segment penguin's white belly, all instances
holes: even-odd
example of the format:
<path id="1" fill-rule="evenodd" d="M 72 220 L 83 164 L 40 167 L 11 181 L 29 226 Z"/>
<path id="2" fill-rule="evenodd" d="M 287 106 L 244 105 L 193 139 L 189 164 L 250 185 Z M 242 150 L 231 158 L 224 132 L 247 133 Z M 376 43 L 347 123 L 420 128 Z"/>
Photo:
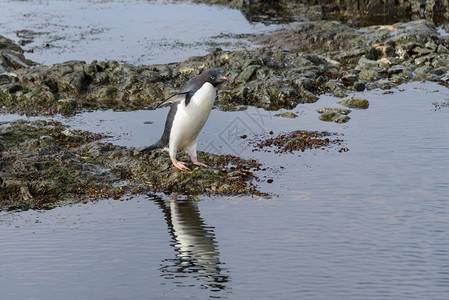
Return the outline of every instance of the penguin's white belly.
<path id="1" fill-rule="evenodd" d="M 205 83 L 192 97 L 187 107 L 184 100 L 178 105 L 171 129 L 169 147 L 178 149 L 190 146 L 194 142 L 195 142 L 199 133 L 205 124 L 210 114 L 216 95 L 216 89 L 209 83 Z"/>

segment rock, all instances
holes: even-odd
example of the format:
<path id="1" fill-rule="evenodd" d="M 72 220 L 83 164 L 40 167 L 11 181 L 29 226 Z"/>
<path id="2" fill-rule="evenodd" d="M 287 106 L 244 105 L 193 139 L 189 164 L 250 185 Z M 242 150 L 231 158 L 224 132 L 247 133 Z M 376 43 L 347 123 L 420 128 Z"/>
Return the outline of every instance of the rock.
<path id="1" fill-rule="evenodd" d="M 329 112 L 336 112 L 345 115 L 347 115 L 352 111 L 348 109 L 337 108 L 329 107 L 325 107 L 323 108 L 317 109 L 317 112 L 321 114 Z"/>
<path id="2" fill-rule="evenodd" d="M 449 67 L 449 56 L 441 56 L 439 57 L 434 59 L 431 64 L 433 68 L 445 67 Z"/>
<path id="3" fill-rule="evenodd" d="M 61 134 L 65 135 L 67 137 L 78 138 L 80 133 L 75 130 L 70 129 L 66 129 L 62 131 Z"/>
<path id="4" fill-rule="evenodd" d="M 377 71 L 373 69 L 364 69 L 360 72 L 359 77 L 360 79 L 368 81 L 375 81 L 380 79 L 381 77 Z"/>
<path id="5" fill-rule="evenodd" d="M 345 123 L 349 121 L 350 119 L 350 117 L 346 115 L 333 111 L 328 111 L 319 115 L 319 119 L 323 121 L 332 121 L 338 123 Z"/>
<path id="6" fill-rule="evenodd" d="M 436 75 L 431 73 L 432 69 L 430 66 L 421 66 L 423 67 L 416 68 L 414 71 L 418 79 L 428 79 L 430 80 L 436 78 Z"/>
<path id="7" fill-rule="evenodd" d="M 391 75 L 403 73 L 409 73 L 411 72 L 410 69 L 404 66 L 400 65 L 395 65 L 388 69 L 387 73 L 389 74 L 387 75 Z"/>
<path id="8" fill-rule="evenodd" d="M 369 107 L 369 103 L 368 100 L 362 98 L 354 97 L 350 97 L 352 98 L 345 99 L 338 102 L 337 103 L 347 107 L 359 109 L 366 109 Z"/>
<path id="9" fill-rule="evenodd" d="M 354 88 L 355 90 L 360 92 L 365 90 L 365 84 L 362 82 L 355 82 L 354 84 Z"/>
<path id="10" fill-rule="evenodd" d="M 358 80 L 359 78 L 358 73 L 359 75 L 359 71 L 357 74 L 351 73 L 345 73 L 342 78 L 342 82 L 347 86 L 351 86 L 355 84 Z"/>
<path id="11" fill-rule="evenodd" d="M 381 89 L 391 89 L 397 86 L 395 83 L 389 80 L 380 80 L 379 79 L 378 84 Z"/>
<path id="12" fill-rule="evenodd" d="M 57 101 L 58 111 L 65 115 L 69 115 L 73 113 L 75 110 L 77 106 L 77 103 L 75 99 L 69 98 L 64 98 L 66 99 L 61 99 Z"/>
<path id="13" fill-rule="evenodd" d="M 34 64 L 31 62 L 26 60 L 23 54 L 24 52 L 22 48 L 11 40 L 7 38 L 0 35 L 0 73 L 3 73 L 17 69 L 26 68 Z"/>
<path id="14" fill-rule="evenodd" d="M 375 48 L 374 47 L 370 47 L 365 54 L 366 60 L 375 61 L 377 61 L 382 55 L 381 51 L 379 51 Z"/>
<path id="15" fill-rule="evenodd" d="M 12 82 L 11 79 L 8 74 L 0 74 L 0 85 L 10 84 Z"/>
<path id="16" fill-rule="evenodd" d="M 435 51 L 433 50 L 428 48 L 418 47 L 420 46 L 416 47 L 412 50 L 412 54 L 413 53 L 419 56 L 427 55 Z"/>
<path id="17" fill-rule="evenodd" d="M 438 45 L 436 52 L 439 54 L 447 54 L 449 53 L 449 49 L 443 45 Z"/>
<path id="18" fill-rule="evenodd" d="M 438 47 L 438 46 L 433 40 L 429 40 L 424 46 L 426 46 L 424 47 L 433 51 L 436 51 Z"/>
<path id="19" fill-rule="evenodd" d="M 376 60 L 372 60 L 365 58 L 362 57 L 358 62 L 356 69 L 360 70 L 367 69 L 373 69 L 379 67 L 379 63 L 377 62 L 377 58 Z"/>
<path id="20" fill-rule="evenodd" d="M 332 121 L 338 123 L 344 123 L 349 121 L 350 117 L 346 116 L 352 111 L 348 109 L 336 108 L 329 107 L 325 107 L 317 110 L 318 113 L 320 113 L 319 119 L 323 121 L 328 121 L 328 122 Z"/>
<path id="21" fill-rule="evenodd" d="M 276 114 L 275 116 L 286 118 L 294 118 L 298 117 L 297 115 L 291 112 L 283 112 L 285 113 Z"/>
<path id="22" fill-rule="evenodd" d="M 259 65 L 250 65 L 243 70 L 235 80 L 237 82 L 245 83 L 250 81 L 254 76 L 255 75 L 257 70 L 261 68 L 260 67 Z"/>

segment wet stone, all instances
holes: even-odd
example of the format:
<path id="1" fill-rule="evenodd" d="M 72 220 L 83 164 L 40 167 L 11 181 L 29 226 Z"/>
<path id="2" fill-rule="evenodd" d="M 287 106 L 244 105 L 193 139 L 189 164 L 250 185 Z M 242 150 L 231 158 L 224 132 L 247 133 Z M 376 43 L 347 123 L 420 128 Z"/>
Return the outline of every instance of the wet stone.
<path id="1" fill-rule="evenodd" d="M 285 113 L 276 114 L 275 116 L 281 117 L 284 118 L 295 118 L 299 117 L 294 113 L 290 112 L 283 112 Z"/>
<path id="2" fill-rule="evenodd" d="M 379 79 L 378 84 L 381 89 L 391 89 L 397 86 L 396 83 L 393 82 L 389 80 L 380 80 Z"/>
<path id="3" fill-rule="evenodd" d="M 318 117 L 318 118 L 323 121 L 326 121 L 330 122 L 332 121 L 338 123 L 345 123 L 349 121 L 350 119 L 350 117 L 344 114 L 342 114 L 336 111 L 328 111 L 323 113 Z"/>
<path id="4" fill-rule="evenodd" d="M 355 90 L 360 92 L 365 90 L 365 84 L 362 82 L 358 82 L 354 83 L 354 86 L 353 86 Z"/>
<path id="5" fill-rule="evenodd" d="M 351 111 L 350 109 L 337 108 L 329 107 L 324 107 L 316 110 L 318 111 L 317 112 L 321 114 L 329 112 L 336 112 L 344 115 L 348 115 Z"/>
<path id="6" fill-rule="evenodd" d="M 337 103 L 350 108 L 362 109 L 366 109 L 369 107 L 369 103 L 368 100 L 362 98 L 354 97 L 350 97 L 352 98 L 345 99 L 338 102 Z"/>

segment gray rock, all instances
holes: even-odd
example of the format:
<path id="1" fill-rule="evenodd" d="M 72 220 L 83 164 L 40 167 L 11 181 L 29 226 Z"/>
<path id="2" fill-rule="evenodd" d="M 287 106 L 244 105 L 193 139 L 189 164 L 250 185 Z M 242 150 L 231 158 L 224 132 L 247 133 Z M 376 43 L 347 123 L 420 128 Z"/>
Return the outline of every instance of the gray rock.
<path id="1" fill-rule="evenodd" d="M 320 114 L 318 118 L 323 121 L 327 121 L 328 122 L 332 121 L 338 123 L 345 123 L 349 121 L 350 119 L 350 117 L 346 115 L 333 111 L 329 111 L 322 114 Z"/>
<path id="2" fill-rule="evenodd" d="M 251 66 L 247 66 L 239 75 L 235 80 L 237 82 L 244 83 L 248 82 L 253 78 L 257 71 L 261 67 L 258 65 L 249 65 Z"/>
<path id="3" fill-rule="evenodd" d="M 397 86 L 395 83 L 389 80 L 380 80 L 379 79 L 378 84 L 381 89 L 391 89 Z"/>
<path id="4" fill-rule="evenodd" d="M 284 118 L 294 118 L 298 117 L 297 115 L 291 112 L 285 112 L 283 113 L 278 114 L 274 115 L 276 116 Z"/>
<path id="5" fill-rule="evenodd" d="M 344 115 L 348 115 L 351 111 L 350 109 L 337 108 L 329 107 L 324 107 L 316 110 L 318 111 L 317 112 L 321 114 L 329 112 L 336 112 Z"/>
<path id="6" fill-rule="evenodd" d="M 57 102 L 58 110 L 59 111 L 64 114 L 70 114 L 75 110 L 77 106 L 77 102 L 75 99 L 71 98 L 67 98 L 63 99 L 59 99 Z"/>
<path id="7" fill-rule="evenodd" d="M 379 63 L 377 61 L 368 59 L 363 57 L 361 58 L 360 58 L 356 67 L 356 69 L 360 70 L 367 69 L 371 69 L 379 67 Z"/>
<path id="8" fill-rule="evenodd" d="M 379 73 L 372 69 L 364 69 L 360 72 L 359 77 L 360 79 L 368 81 L 375 81 L 380 79 L 381 77 L 379 74 Z"/>
<path id="9" fill-rule="evenodd" d="M 423 48 L 418 46 L 419 47 L 415 47 L 412 51 L 413 53 L 418 55 L 419 56 L 427 55 L 435 51 L 432 49 L 427 48 Z"/>
<path id="10" fill-rule="evenodd" d="M 345 99 L 338 102 L 337 103 L 347 107 L 359 109 L 366 109 L 369 107 L 369 103 L 368 100 L 362 98 L 354 97 L 350 97 L 352 98 Z"/>
<path id="11" fill-rule="evenodd" d="M 365 84 L 362 82 L 355 82 L 353 87 L 354 87 L 355 90 L 360 92 L 365 90 Z"/>

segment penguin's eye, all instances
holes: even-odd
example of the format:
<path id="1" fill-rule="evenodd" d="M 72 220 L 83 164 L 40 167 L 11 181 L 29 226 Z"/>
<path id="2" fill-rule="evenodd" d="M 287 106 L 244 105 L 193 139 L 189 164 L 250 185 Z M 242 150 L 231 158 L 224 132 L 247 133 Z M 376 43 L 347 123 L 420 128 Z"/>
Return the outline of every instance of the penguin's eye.
<path id="1" fill-rule="evenodd" d="M 211 78 L 210 76 L 211 80 L 215 80 L 215 76 L 211 76 Z"/>

